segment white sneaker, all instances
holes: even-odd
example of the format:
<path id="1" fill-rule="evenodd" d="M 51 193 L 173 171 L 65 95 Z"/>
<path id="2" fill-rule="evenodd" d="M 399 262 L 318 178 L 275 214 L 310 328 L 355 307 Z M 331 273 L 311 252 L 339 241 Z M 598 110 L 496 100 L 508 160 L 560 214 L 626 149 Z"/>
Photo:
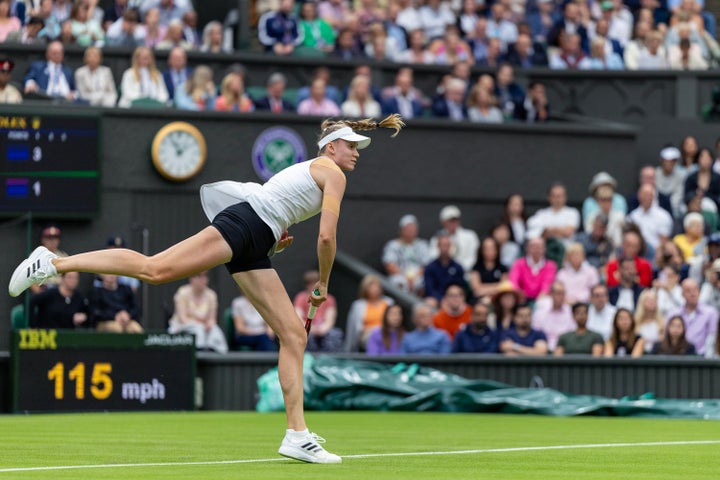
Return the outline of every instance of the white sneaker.
<path id="1" fill-rule="evenodd" d="M 314 433 L 308 432 L 306 434 L 294 439 L 287 432 L 278 451 L 280 455 L 305 462 L 312 463 L 327 464 L 342 463 L 341 457 L 328 452 L 318 444 L 325 443 L 325 439 Z"/>
<path id="2" fill-rule="evenodd" d="M 51 261 L 56 255 L 43 246 L 40 246 L 35 249 L 15 270 L 11 278 L 8 290 L 10 296 L 16 297 L 21 294 L 33 284 L 43 284 L 48 278 L 58 275 L 55 267 Z"/>

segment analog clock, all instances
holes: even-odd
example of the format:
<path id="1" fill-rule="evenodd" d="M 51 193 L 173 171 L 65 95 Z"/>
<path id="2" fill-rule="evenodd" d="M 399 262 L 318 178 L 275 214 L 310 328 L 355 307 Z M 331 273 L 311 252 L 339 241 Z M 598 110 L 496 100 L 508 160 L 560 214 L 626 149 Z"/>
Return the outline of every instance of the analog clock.
<path id="1" fill-rule="evenodd" d="M 205 139 L 200 131 L 191 124 L 184 122 L 173 122 L 166 125 L 158 131 L 153 140 L 151 152 L 153 164 L 160 174 L 168 180 L 179 182 L 188 180 L 198 174 L 204 165 L 207 151 Z"/>

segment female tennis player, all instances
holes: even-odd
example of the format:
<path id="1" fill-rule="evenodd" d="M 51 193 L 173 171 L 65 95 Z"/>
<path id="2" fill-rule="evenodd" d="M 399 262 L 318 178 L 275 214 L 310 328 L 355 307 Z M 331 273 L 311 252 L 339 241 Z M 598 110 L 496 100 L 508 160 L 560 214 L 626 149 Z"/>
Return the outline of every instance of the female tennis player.
<path id="1" fill-rule="evenodd" d="M 125 275 L 153 284 L 175 281 L 224 264 L 248 298 L 277 335 L 280 343 L 278 370 L 286 408 L 288 428 L 279 450 L 280 455 L 311 463 L 341 463 L 341 458 L 323 449 L 324 439 L 308 431 L 303 412 L 303 357 L 307 339 L 305 330 L 277 273 L 272 267 L 269 257 L 291 245 L 294 237 L 288 235 L 287 227 L 321 213 L 317 249 L 320 277 L 309 300 L 316 307 L 326 300 L 330 275 L 336 252 L 336 230 L 346 183 L 345 172 L 354 171 L 359 155 L 358 151 L 368 146 L 371 139 L 354 131 L 374 130 L 379 127 L 394 129 L 396 135 L 404 125 L 399 115 L 391 115 L 379 122 L 371 120 L 324 120 L 318 142 L 319 154 L 317 158 L 286 168 L 264 184 L 224 181 L 201 186 L 201 203 L 212 225 L 158 254 L 149 257 L 128 249 L 106 249 L 59 258 L 44 247 L 39 247 L 16 268 L 9 285 L 9 295 L 16 297 L 31 286 L 59 274 L 73 271 Z"/>

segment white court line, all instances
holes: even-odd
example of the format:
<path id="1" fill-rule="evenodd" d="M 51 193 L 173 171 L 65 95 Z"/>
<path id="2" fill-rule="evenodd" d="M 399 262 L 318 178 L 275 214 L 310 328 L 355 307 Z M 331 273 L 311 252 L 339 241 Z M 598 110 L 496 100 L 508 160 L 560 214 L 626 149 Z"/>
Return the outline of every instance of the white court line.
<path id="1" fill-rule="evenodd" d="M 348 459 L 357 459 L 385 457 L 444 455 L 457 455 L 495 453 L 526 452 L 531 451 L 564 450 L 578 449 L 632 447 L 663 446 L 700 445 L 720 444 L 720 440 L 703 440 L 699 441 L 640 442 L 632 443 L 561 445 L 485 449 L 446 451 L 389 453 L 345 455 L 341 458 Z M 159 467 L 186 466 L 221 465 L 255 463 L 265 463 L 291 460 L 286 458 L 276 458 L 214 461 L 149 463 L 78 465 L 6 468 L 0 469 L 0 473 L 40 471 L 68 470 L 114 468 Z"/>

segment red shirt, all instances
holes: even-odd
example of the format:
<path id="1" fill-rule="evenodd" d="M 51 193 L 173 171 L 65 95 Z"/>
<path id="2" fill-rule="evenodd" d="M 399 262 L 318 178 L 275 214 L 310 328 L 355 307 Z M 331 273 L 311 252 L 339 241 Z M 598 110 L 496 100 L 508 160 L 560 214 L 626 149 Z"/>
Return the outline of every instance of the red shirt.
<path id="1" fill-rule="evenodd" d="M 636 267 L 639 279 L 638 282 L 640 286 L 647 288 L 651 287 L 652 279 L 652 267 L 650 262 L 640 257 L 636 257 L 635 260 Z M 619 278 L 616 278 L 616 273 L 618 269 L 618 259 L 609 262 L 607 266 L 607 286 L 610 288 L 619 285 Z"/>

